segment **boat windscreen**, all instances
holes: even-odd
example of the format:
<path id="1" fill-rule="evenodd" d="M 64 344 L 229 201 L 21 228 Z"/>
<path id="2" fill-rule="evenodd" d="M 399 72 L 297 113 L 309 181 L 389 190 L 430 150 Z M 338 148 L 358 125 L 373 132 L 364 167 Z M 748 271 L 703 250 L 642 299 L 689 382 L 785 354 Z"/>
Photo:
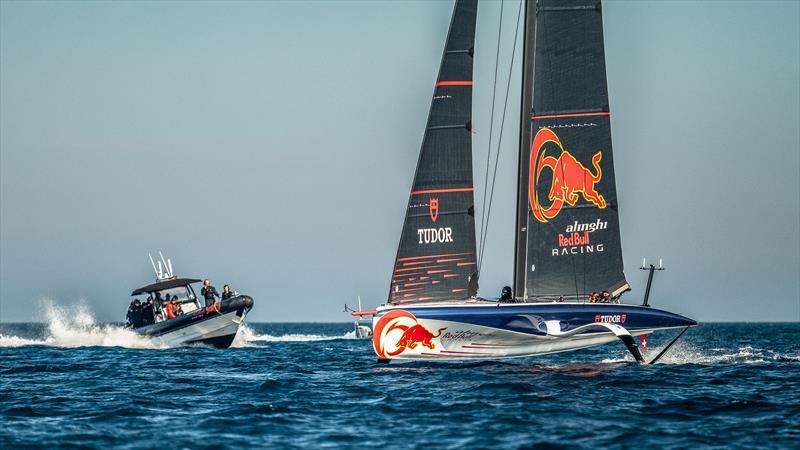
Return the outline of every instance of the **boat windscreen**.
<path id="1" fill-rule="evenodd" d="M 194 295 L 190 291 L 187 286 L 181 286 L 163 290 L 158 292 L 161 298 L 165 300 L 169 297 L 169 299 L 175 298 L 177 303 L 181 303 L 195 300 Z"/>

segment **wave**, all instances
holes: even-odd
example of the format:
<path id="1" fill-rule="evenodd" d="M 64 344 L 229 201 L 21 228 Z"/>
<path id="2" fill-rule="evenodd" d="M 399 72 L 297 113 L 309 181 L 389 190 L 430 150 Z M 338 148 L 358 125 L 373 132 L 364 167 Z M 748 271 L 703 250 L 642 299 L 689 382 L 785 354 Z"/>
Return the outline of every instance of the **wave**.
<path id="1" fill-rule="evenodd" d="M 657 364 L 676 365 L 690 364 L 709 365 L 722 363 L 729 364 L 753 364 L 775 362 L 800 361 L 800 355 L 793 355 L 781 354 L 774 351 L 745 346 L 735 349 L 723 349 L 719 348 L 709 349 L 700 349 L 687 342 L 682 342 L 677 344 L 672 348 L 659 360 Z M 629 354 L 624 358 L 610 358 L 602 360 L 602 363 L 609 363 L 632 362 L 633 358 Z M 662 348 L 653 348 L 643 355 L 646 360 L 653 358 L 660 352 Z"/>
<path id="2" fill-rule="evenodd" d="M 101 347 L 116 347 L 154 349 L 166 347 L 160 342 L 140 335 L 131 330 L 119 325 L 105 324 L 98 323 L 86 305 L 82 303 L 66 307 L 60 307 L 48 302 L 44 307 L 44 312 L 46 320 L 46 335 L 39 338 L 29 338 L 0 335 L 0 347 L 43 346 L 72 348 L 92 346 Z"/>
<path id="3" fill-rule="evenodd" d="M 243 324 L 239 329 L 232 345 L 235 348 L 242 348 L 255 346 L 262 342 L 311 342 L 337 340 L 357 339 L 353 330 L 342 335 L 328 335 L 306 334 L 288 334 L 276 336 L 269 334 L 259 334 L 246 324 Z"/>

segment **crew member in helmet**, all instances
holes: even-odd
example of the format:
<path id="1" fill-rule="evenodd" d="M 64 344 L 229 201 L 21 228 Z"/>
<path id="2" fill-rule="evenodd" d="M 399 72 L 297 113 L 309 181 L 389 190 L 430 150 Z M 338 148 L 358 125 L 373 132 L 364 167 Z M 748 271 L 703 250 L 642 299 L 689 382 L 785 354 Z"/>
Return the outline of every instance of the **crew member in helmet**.
<path id="1" fill-rule="evenodd" d="M 205 279 L 203 284 L 203 288 L 201 290 L 201 294 L 205 298 L 206 307 L 212 306 L 215 302 L 215 299 L 219 299 L 219 295 L 214 286 L 210 284 L 210 279 Z"/>
<path id="2" fill-rule="evenodd" d="M 126 315 L 127 323 L 128 327 L 137 328 L 141 319 L 140 301 L 137 299 L 133 299 L 130 304 Z"/>
<path id="3" fill-rule="evenodd" d="M 143 304 L 142 311 L 142 325 L 148 325 L 154 323 L 155 319 L 154 318 L 154 304 L 152 298 L 148 298 L 146 302 Z"/>
<path id="4" fill-rule="evenodd" d="M 506 286 L 502 288 L 501 295 L 499 301 L 502 302 L 513 302 L 513 298 L 512 291 L 511 287 L 507 286 Z"/>

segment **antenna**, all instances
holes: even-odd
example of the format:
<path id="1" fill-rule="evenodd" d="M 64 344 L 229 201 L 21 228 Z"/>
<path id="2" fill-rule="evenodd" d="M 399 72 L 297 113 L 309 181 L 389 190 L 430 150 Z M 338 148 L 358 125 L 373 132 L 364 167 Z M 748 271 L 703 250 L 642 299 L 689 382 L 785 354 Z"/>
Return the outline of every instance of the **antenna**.
<path id="1" fill-rule="evenodd" d="M 358 310 L 360 311 L 362 310 L 361 299 L 360 294 L 358 297 Z"/>
<path id="2" fill-rule="evenodd" d="M 158 271 L 157 269 L 154 261 L 151 254 L 149 252 L 148 254 L 149 258 L 155 274 L 158 279 Z"/>
<path id="3" fill-rule="evenodd" d="M 172 274 L 170 273 L 169 266 L 161 251 L 159 249 L 159 254 L 161 261 L 163 264 L 165 268 L 167 271 L 166 277 L 171 277 Z"/>
<path id="4" fill-rule="evenodd" d="M 175 277 L 171 260 L 164 257 L 161 251 L 158 252 L 160 260 L 154 260 L 152 254 L 147 253 L 156 276 L 156 279 L 160 281 L 161 280 L 170 279 Z"/>
<path id="5" fill-rule="evenodd" d="M 649 307 L 649 297 L 653 278 L 655 270 L 661 271 L 667 269 L 663 265 L 663 258 L 659 258 L 659 267 L 657 268 L 652 264 L 647 265 L 646 258 L 643 258 L 641 270 L 645 270 L 649 271 L 648 280 L 647 284 L 644 298 L 642 306 Z"/>

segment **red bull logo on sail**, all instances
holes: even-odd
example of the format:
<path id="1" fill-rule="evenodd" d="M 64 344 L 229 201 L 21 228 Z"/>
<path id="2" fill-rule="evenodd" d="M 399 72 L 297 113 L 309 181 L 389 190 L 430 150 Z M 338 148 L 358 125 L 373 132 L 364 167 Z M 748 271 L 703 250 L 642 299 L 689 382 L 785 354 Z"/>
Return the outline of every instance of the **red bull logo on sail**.
<path id="1" fill-rule="evenodd" d="M 573 155 L 563 148 L 562 144 L 555 132 L 548 128 L 542 128 L 537 133 L 533 140 L 530 159 L 529 182 L 529 201 L 534 217 L 541 222 L 545 222 L 557 216 L 565 203 L 571 206 L 575 205 L 581 196 L 588 202 L 600 208 L 606 208 L 606 202 L 603 196 L 595 190 L 595 186 L 602 178 L 602 171 L 600 164 L 603 152 L 599 151 L 591 158 L 595 173 L 583 166 Z M 547 207 L 542 205 L 537 192 L 537 188 L 543 177 L 546 168 L 551 173 L 550 188 L 547 196 L 550 203 Z M 554 143 L 561 151 L 558 156 L 546 155 L 546 143 Z"/>
<path id="2" fill-rule="evenodd" d="M 382 358 L 387 358 L 400 355 L 407 350 L 421 350 L 426 349 L 433 350 L 437 347 L 433 340 L 440 337 L 445 328 L 439 329 L 435 335 L 420 324 L 414 315 L 407 311 L 401 310 L 392 310 L 380 317 L 374 327 L 373 336 L 373 346 L 377 355 Z"/>

